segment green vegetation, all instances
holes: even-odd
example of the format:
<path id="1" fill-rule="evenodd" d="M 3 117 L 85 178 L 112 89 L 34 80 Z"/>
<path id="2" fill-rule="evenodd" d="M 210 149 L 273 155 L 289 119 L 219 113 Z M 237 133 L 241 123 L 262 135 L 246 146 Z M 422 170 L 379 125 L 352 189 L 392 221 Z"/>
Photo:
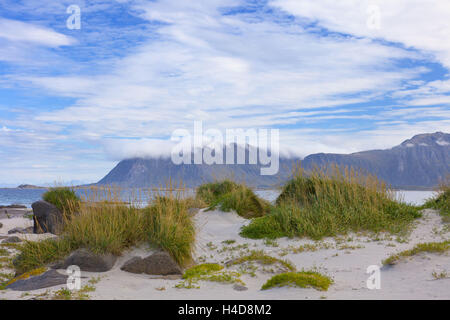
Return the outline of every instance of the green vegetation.
<path id="1" fill-rule="evenodd" d="M 187 212 L 187 202 L 179 200 L 175 196 L 166 198 L 158 197 L 147 207 L 143 209 L 117 202 L 83 203 L 80 207 L 79 214 L 73 216 L 71 220 L 67 222 L 62 233 L 58 239 L 53 239 L 36 242 L 27 241 L 17 247 L 20 253 L 13 263 L 18 273 L 22 273 L 41 266 L 60 260 L 78 248 L 85 248 L 96 254 L 110 253 L 119 255 L 128 248 L 145 243 L 162 248 L 169 253 L 182 266 L 188 263 L 191 259 L 195 236 L 194 225 Z"/>
<path id="2" fill-rule="evenodd" d="M 198 265 L 186 270 L 183 276 L 183 281 L 176 285 L 176 288 L 199 288 L 198 283 L 200 281 L 208 281 L 224 283 L 241 283 L 243 282 L 239 279 L 240 275 L 239 273 L 230 271 L 223 271 L 223 266 L 217 264 L 211 263 L 207 263 Z"/>
<path id="3" fill-rule="evenodd" d="M 190 262 L 192 256 L 192 252 L 195 240 L 195 228 L 193 223 L 187 212 L 187 203 L 170 197 L 158 197 L 151 206 L 144 210 L 144 215 L 145 235 L 149 242 L 162 248 L 172 255 L 175 260 L 182 266 Z"/>
<path id="4" fill-rule="evenodd" d="M 383 265 L 393 265 L 397 263 L 404 258 L 416 255 L 423 252 L 434 253 L 442 254 L 450 250 L 450 240 L 445 240 L 447 241 L 439 242 L 421 243 L 416 245 L 413 249 L 403 251 L 399 253 L 393 255 L 382 261 Z"/>
<path id="5" fill-rule="evenodd" d="M 327 291 L 329 287 L 334 281 L 328 277 L 321 274 L 315 271 L 303 271 L 301 272 L 292 272 L 280 274 L 274 276 L 270 279 L 262 286 L 262 290 L 265 290 L 276 287 L 291 286 L 296 286 L 302 288 L 307 288 L 311 287 L 321 291 Z"/>
<path id="6" fill-rule="evenodd" d="M 208 205 L 210 210 L 217 208 L 228 213 L 232 210 L 236 211 L 237 214 L 245 218 L 261 217 L 270 211 L 270 203 L 256 196 L 251 189 L 242 184 L 238 184 L 229 180 L 223 180 L 225 181 L 205 184 L 201 186 L 197 189 L 197 198 L 203 201 Z"/>
<path id="7" fill-rule="evenodd" d="M 57 187 L 49 189 L 42 197 L 44 201 L 46 201 L 54 205 L 63 212 L 66 218 L 70 218 L 76 211 L 77 213 L 80 208 L 81 199 L 78 197 L 73 189 L 66 187 Z"/>
<path id="8" fill-rule="evenodd" d="M 242 229 L 241 236 L 254 239 L 288 237 L 309 237 L 313 239 L 320 239 L 324 237 L 346 234 L 351 231 L 356 232 L 363 231 L 399 233 L 406 231 L 414 219 L 420 217 L 419 208 L 395 201 L 394 194 L 373 176 L 366 176 L 350 170 L 341 171 L 337 166 L 326 171 L 314 169 L 307 177 L 301 169 L 295 175 L 293 179 L 286 184 L 276 202 L 276 206 L 272 210 L 271 214 L 254 219 L 250 224 Z"/>
<path id="9" fill-rule="evenodd" d="M 257 250 L 253 251 L 248 255 L 243 256 L 236 259 L 230 262 L 230 265 L 236 265 L 241 264 L 246 262 L 255 261 L 260 263 L 264 265 L 270 265 L 278 263 L 285 268 L 291 271 L 295 271 L 296 269 L 294 265 L 288 261 L 275 258 L 267 255 L 261 250 Z"/>
<path id="10" fill-rule="evenodd" d="M 439 189 L 437 196 L 433 198 L 428 200 L 423 206 L 425 208 L 430 208 L 434 209 L 439 210 L 441 214 L 447 222 L 450 222 L 450 176 L 448 179 L 447 177 L 447 182 L 442 184 Z"/>

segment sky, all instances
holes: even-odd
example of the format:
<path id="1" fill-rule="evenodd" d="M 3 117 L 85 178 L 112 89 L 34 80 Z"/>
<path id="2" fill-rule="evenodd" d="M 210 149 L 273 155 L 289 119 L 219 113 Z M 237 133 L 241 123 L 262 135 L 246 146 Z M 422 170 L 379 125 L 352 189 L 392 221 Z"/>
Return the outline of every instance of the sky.
<path id="1" fill-rule="evenodd" d="M 371 149 L 390 148 L 417 134 L 441 131 L 450 133 L 450 2 L 446 0 L 201 0 L 194 1 L 156 0 L 51 0 L 1 0 L 0 9 L 0 186 L 13 186 L 23 183 L 85 183 L 98 181 L 122 159 L 138 156 L 158 156 L 168 153 L 168 141 L 175 129 L 193 130 L 194 121 L 202 121 L 204 129 L 280 129 L 280 149 L 287 155 L 303 156 L 318 152 L 347 153 Z M 68 28 L 67 21 L 72 14 L 66 9 L 72 5 L 80 7 L 80 29 Z"/>

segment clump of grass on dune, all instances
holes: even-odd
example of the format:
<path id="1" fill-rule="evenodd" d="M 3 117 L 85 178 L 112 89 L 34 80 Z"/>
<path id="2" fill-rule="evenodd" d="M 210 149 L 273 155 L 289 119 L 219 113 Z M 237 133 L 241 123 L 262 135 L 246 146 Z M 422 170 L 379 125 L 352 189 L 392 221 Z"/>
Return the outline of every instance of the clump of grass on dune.
<path id="1" fill-rule="evenodd" d="M 392 255 L 388 258 L 382 261 L 383 265 L 393 265 L 397 263 L 404 258 L 413 256 L 424 252 L 441 254 L 446 252 L 450 250 L 450 240 L 445 240 L 447 241 L 439 242 L 421 243 L 416 245 L 413 249 L 403 251 L 399 253 Z"/>
<path id="2" fill-rule="evenodd" d="M 101 254 L 108 253 L 119 255 L 128 248 L 146 243 L 159 247 L 171 254 L 182 267 L 191 260 L 195 236 L 194 225 L 187 212 L 188 203 L 173 196 L 169 197 L 157 197 L 147 208 L 140 208 L 118 201 L 86 202 L 82 203 L 77 214 L 67 221 L 59 238 L 35 242 L 28 241 L 18 246 L 20 253 L 14 261 L 15 268 L 18 273 L 22 273 L 62 259 L 76 249 L 85 248 L 94 253 Z"/>
<path id="3" fill-rule="evenodd" d="M 338 166 L 326 171 L 315 168 L 307 177 L 302 170 L 298 171 L 292 180 L 287 183 L 276 202 L 276 206 L 269 215 L 255 219 L 247 226 L 242 229 L 241 236 L 257 239 L 265 238 L 294 237 L 309 237 L 315 239 L 320 239 L 327 236 L 334 236 L 351 232 L 366 231 L 399 233 L 406 230 L 413 220 L 420 216 L 419 209 L 413 206 L 396 202 L 394 195 L 387 187 L 373 176 L 365 176 L 353 170 L 340 170 Z"/>
<path id="4" fill-rule="evenodd" d="M 291 272 L 280 274 L 274 276 L 270 279 L 262 286 L 262 290 L 265 290 L 276 287 L 292 286 L 296 286 L 302 288 L 307 288 L 311 287 L 321 291 L 327 291 L 329 287 L 334 281 L 330 278 L 315 271 L 304 271 L 300 272 Z"/>
<path id="5" fill-rule="evenodd" d="M 47 192 L 43 194 L 43 200 L 48 202 L 54 205 L 63 212 L 66 218 L 69 218 L 80 209 L 80 205 L 81 201 L 80 199 L 76 194 L 74 190 L 68 187 L 57 187 L 55 188 L 50 188 Z"/>
<path id="6" fill-rule="evenodd" d="M 206 203 L 211 210 L 218 208 L 223 211 L 228 212 L 232 210 L 236 211 L 237 214 L 245 218 L 249 218 L 260 217 L 264 215 L 269 211 L 271 207 L 270 203 L 260 198 L 248 187 L 242 184 L 238 184 L 229 180 L 223 180 L 225 181 L 204 184 L 197 189 L 197 197 Z"/>
<path id="7" fill-rule="evenodd" d="M 193 222 L 187 212 L 187 202 L 173 197 L 157 197 L 151 206 L 144 210 L 144 217 L 145 233 L 150 243 L 155 244 L 159 246 L 171 254 L 180 265 L 184 265 L 191 261 L 193 247 L 195 239 L 195 228 Z"/>
<path id="8" fill-rule="evenodd" d="M 450 176 L 448 176 L 446 182 L 441 184 L 439 188 L 437 196 L 433 198 L 428 200 L 423 206 L 425 208 L 430 208 L 434 209 L 439 210 L 441 215 L 446 219 L 446 222 L 450 222 Z"/>

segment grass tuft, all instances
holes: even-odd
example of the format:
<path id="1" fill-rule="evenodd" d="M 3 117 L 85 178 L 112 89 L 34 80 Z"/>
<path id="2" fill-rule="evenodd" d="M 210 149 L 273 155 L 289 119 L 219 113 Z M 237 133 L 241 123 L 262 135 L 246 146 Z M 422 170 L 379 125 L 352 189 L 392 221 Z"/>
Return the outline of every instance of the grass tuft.
<path id="1" fill-rule="evenodd" d="M 208 183 L 200 186 L 197 190 L 197 198 L 202 200 L 208 205 L 210 210 L 217 208 L 228 213 L 232 210 L 236 211 L 237 214 L 245 218 L 251 218 L 263 216 L 265 214 L 269 211 L 271 206 L 270 203 L 260 198 L 248 187 L 242 184 L 238 184 L 229 180 L 224 180 L 224 181 L 212 183 Z"/>
<path id="2" fill-rule="evenodd" d="M 292 272 L 280 274 L 274 276 L 270 279 L 262 286 L 262 290 L 265 290 L 276 287 L 292 286 L 296 286 L 302 288 L 308 288 L 312 287 L 320 291 L 327 291 L 329 287 L 334 281 L 330 278 L 315 271 L 304 271 L 300 272 Z"/>
<path id="3" fill-rule="evenodd" d="M 441 215 L 448 221 L 450 221 L 450 175 L 446 182 L 440 185 L 437 196 L 428 200 L 423 206 L 425 208 L 431 208 L 437 210 L 439 210 Z"/>
<path id="4" fill-rule="evenodd" d="M 373 176 L 365 176 L 353 170 L 340 170 L 337 166 L 327 170 L 314 169 L 307 177 L 301 169 L 295 175 L 293 179 L 286 184 L 276 202 L 276 206 L 272 210 L 271 214 L 254 219 L 250 224 L 242 229 L 241 235 L 248 238 L 257 239 L 267 238 L 272 239 L 283 237 L 309 237 L 313 239 L 320 239 L 324 237 L 346 234 L 351 231 L 356 232 L 363 231 L 400 233 L 408 229 L 414 219 L 420 217 L 419 208 L 395 201 L 394 193 Z"/>
<path id="5" fill-rule="evenodd" d="M 439 242 L 421 243 L 416 245 L 413 249 L 403 251 L 399 253 L 392 255 L 388 258 L 382 261 L 383 265 L 394 265 L 400 261 L 404 258 L 413 256 L 424 252 L 441 254 L 446 252 L 446 251 L 450 250 L 450 240 L 445 240 L 447 241 Z"/>
<path id="6" fill-rule="evenodd" d="M 264 251 L 260 250 L 256 250 L 254 251 L 253 251 L 248 255 L 240 257 L 230 262 L 230 265 L 234 265 L 241 264 L 246 262 L 255 261 L 260 263 L 264 265 L 270 265 L 278 263 L 287 269 L 291 271 L 296 271 L 296 269 L 294 265 L 290 262 L 286 260 L 282 260 L 265 254 Z"/>
<path id="7" fill-rule="evenodd" d="M 57 187 L 55 188 L 50 188 L 47 192 L 43 194 L 43 200 L 48 202 L 54 205 L 64 214 L 66 218 L 69 218 L 80 209 L 80 205 L 81 201 L 79 197 L 78 197 L 73 189 L 66 187 Z"/>

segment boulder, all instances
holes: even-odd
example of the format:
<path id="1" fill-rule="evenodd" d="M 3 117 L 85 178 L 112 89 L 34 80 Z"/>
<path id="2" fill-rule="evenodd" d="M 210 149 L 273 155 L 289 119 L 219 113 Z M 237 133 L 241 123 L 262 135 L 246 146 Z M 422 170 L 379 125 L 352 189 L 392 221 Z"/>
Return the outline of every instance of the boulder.
<path id="1" fill-rule="evenodd" d="M 18 243 L 23 241 L 18 237 L 16 236 L 10 236 L 12 237 L 9 237 L 3 240 L 2 243 Z"/>
<path id="2" fill-rule="evenodd" d="M 54 269 L 65 269 L 72 265 L 78 266 L 81 271 L 92 272 L 104 272 L 108 271 L 112 269 L 117 259 L 117 257 L 111 254 L 107 254 L 99 255 L 93 253 L 85 249 L 80 249 L 75 251 L 70 255 L 62 262 L 50 266 Z"/>
<path id="3" fill-rule="evenodd" d="M 52 204 L 45 201 L 38 201 L 32 204 L 34 216 L 33 215 L 34 227 L 34 233 L 48 233 L 57 234 L 61 231 L 63 223 L 63 215 L 61 211 L 57 207 Z"/>
<path id="4" fill-rule="evenodd" d="M 5 288 L 17 291 L 29 291 L 61 285 L 66 284 L 69 276 L 61 274 L 55 270 L 50 270 L 40 275 L 32 277 L 27 279 L 17 280 Z"/>
<path id="5" fill-rule="evenodd" d="M 171 256 L 168 253 L 160 251 L 162 252 L 157 252 L 145 258 L 134 257 L 127 261 L 121 268 L 121 270 L 132 273 L 140 274 L 144 273 L 150 275 L 178 275 L 182 274 L 182 270 Z"/>
<path id="6" fill-rule="evenodd" d="M 2 222 L 1 224 L 0 222 L 0 228 L 4 227 L 3 226 Z"/>

